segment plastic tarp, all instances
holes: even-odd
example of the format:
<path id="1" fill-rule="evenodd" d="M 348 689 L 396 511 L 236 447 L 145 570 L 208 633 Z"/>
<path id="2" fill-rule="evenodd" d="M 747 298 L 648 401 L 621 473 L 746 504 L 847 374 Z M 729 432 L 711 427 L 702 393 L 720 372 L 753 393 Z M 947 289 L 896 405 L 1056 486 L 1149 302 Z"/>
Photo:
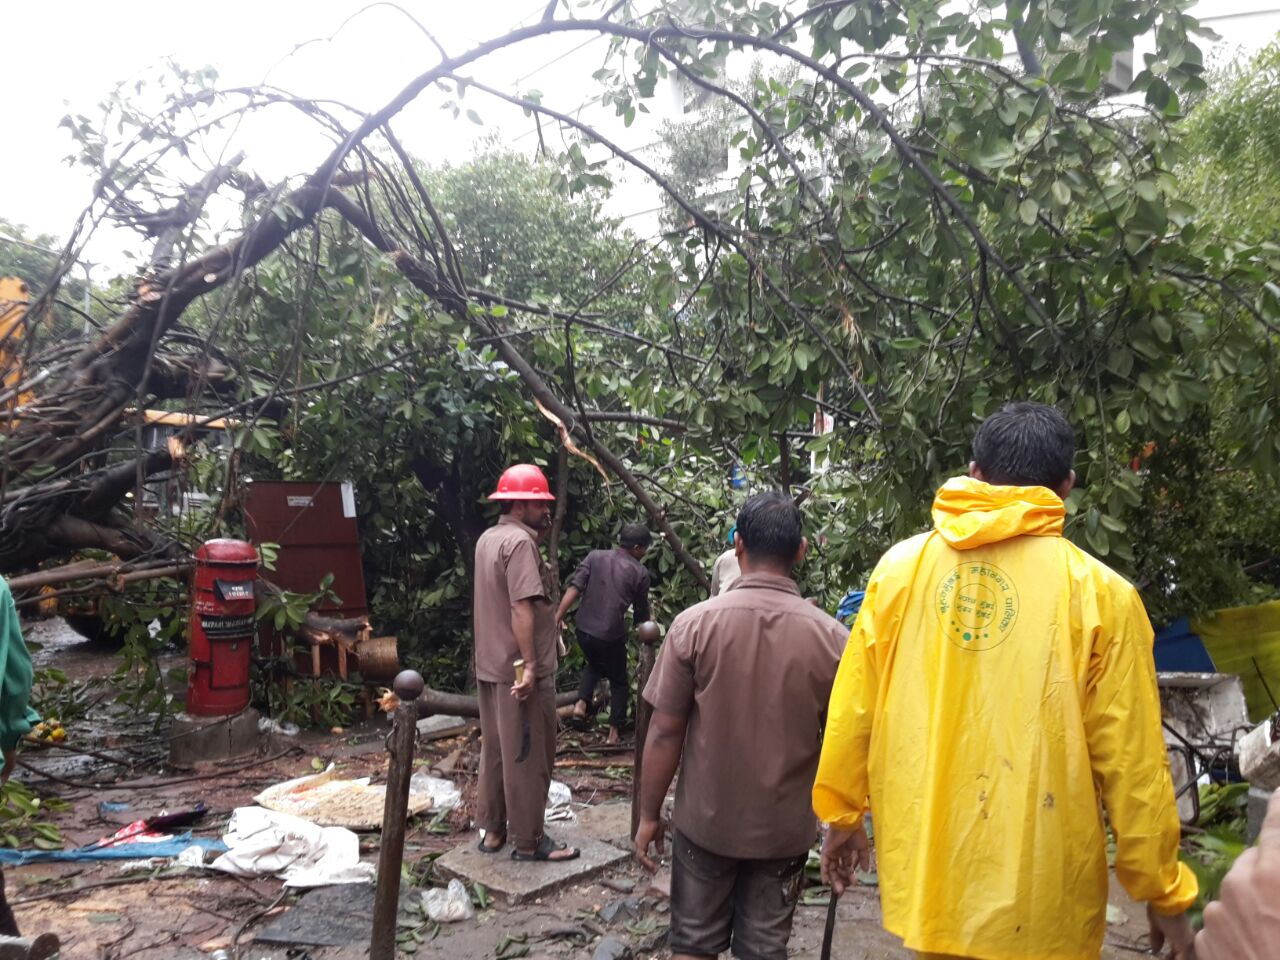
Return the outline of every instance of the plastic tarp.
<path id="1" fill-rule="evenodd" d="M 1218 672 L 1201 639 L 1192 628 L 1187 618 L 1181 617 L 1156 633 L 1154 643 L 1154 658 L 1158 672 L 1178 672 L 1209 673 Z"/>
<path id="2" fill-rule="evenodd" d="M 1219 672 L 1239 674 L 1243 685 L 1251 721 L 1258 723 L 1276 710 L 1266 688 L 1268 684 L 1273 695 L 1280 699 L 1280 600 L 1252 606 L 1224 609 L 1192 621 L 1190 625 L 1201 638 Z"/>
<path id="3" fill-rule="evenodd" d="M 549 786 L 547 802 L 544 814 L 544 822 L 571 822 L 577 819 L 571 805 L 572 799 L 570 788 L 565 784 L 558 781 L 552 780 Z"/>
<path id="4" fill-rule="evenodd" d="M 93 845 L 65 850 L 44 851 L 40 850 L 16 850 L 0 847 L 0 866 L 17 866 L 38 862 L 68 862 L 110 860 L 135 860 L 143 856 L 150 858 L 177 858 L 187 847 L 198 846 L 209 852 L 219 852 L 227 850 L 227 845 L 219 840 L 207 838 L 193 838 L 189 831 L 163 841 L 126 844 L 121 846 L 105 846 Z"/>
<path id="5" fill-rule="evenodd" d="M 865 597 L 865 591 L 855 589 L 848 592 L 841 601 L 836 612 L 836 618 L 846 625 L 851 626 L 856 618 Z"/>
<path id="6" fill-rule="evenodd" d="M 237 876 L 275 876 L 283 879 L 288 887 L 310 887 L 337 884 L 372 882 L 376 870 L 372 864 L 362 863 L 359 856 L 359 840 L 355 833 L 343 827 L 322 827 L 297 817 L 259 807 L 240 807 L 233 812 L 224 838 L 229 850 L 211 864 L 212 868 Z M 131 855 L 137 856 L 136 846 Z"/>

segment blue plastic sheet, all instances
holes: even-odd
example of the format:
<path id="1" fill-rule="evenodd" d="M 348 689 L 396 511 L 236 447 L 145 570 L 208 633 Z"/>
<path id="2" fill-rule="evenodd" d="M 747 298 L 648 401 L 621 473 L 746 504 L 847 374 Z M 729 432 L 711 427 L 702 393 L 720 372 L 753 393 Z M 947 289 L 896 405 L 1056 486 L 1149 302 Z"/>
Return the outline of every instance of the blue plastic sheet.
<path id="1" fill-rule="evenodd" d="M 852 590 L 842 599 L 837 610 L 836 617 L 843 623 L 851 627 L 859 611 L 865 596 L 865 592 L 861 590 Z"/>
<path id="2" fill-rule="evenodd" d="M 1201 638 L 1192 627 L 1186 617 L 1176 620 L 1155 634 L 1154 645 L 1154 658 L 1157 670 L 1164 672 L 1215 672 L 1215 666 Z"/>
<path id="3" fill-rule="evenodd" d="M 175 858 L 186 848 L 195 845 L 202 847 L 206 852 L 225 852 L 228 848 L 221 840 L 209 838 L 193 838 L 189 831 L 166 841 L 135 843 L 102 847 L 94 845 L 66 850 L 45 851 L 36 849 L 24 850 L 0 848 L 0 866 L 18 866 L 31 863 L 57 861 L 66 862 L 160 858 Z"/>

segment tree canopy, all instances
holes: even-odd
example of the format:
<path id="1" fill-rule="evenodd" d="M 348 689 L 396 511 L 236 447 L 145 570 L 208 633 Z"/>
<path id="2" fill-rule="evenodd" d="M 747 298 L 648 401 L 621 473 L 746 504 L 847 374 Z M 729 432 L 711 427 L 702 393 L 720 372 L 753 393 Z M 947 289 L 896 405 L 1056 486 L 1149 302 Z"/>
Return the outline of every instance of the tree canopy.
<path id="1" fill-rule="evenodd" d="M 182 541 L 234 523 L 236 478 L 246 473 L 357 480 L 376 609 L 445 661 L 465 629 L 468 547 L 488 519 L 482 496 L 507 461 L 543 462 L 564 494 L 553 556 L 561 566 L 613 536 L 624 520 L 644 519 L 664 536 L 653 560 L 664 616 L 698 598 L 741 491 L 781 485 L 802 499 L 815 548 L 801 576 L 829 605 L 862 580 L 887 543 L 924 527 L 933 488 L 965 467 L 975 422 L 1011 398 L 1033 398 L 1061 406 L 1081 439 L 1067 535 L 1138 582 L 1158 618 L 1247 596 L 1246 567 L 1270 559 L 1275 512 L 1229 542 L 1217 538 L 1239 501 L 1275 464 L 1276 248 L 1205 218 L 1179 184 L 1191 136 L 1179 110 L 1205 89 L 1197 23 L 1177 0 L 1042 5 L 1011 0 L 961 11 L 934 0 L 777 5 L 750 0 L 683 0 L 650 13 L 627 1 L 557 13 L 464 52 L 450 51 L 370 116 L 263 88 L 224 90 L 210 71 L 178 73 L 155 110 L 141 111 L 123 91 L 104 102 L 105 122 L 69 120 L 99 191 L 81 226 L 111 215 L 151 238 L 151 259 L 101 335 L 76 347 L 34 340 L 47 375 L 30 403 L 10 414 L 1 565 L 9 572 L 97 546 L 141 564 L 163 562 Z M 485 83 L 481 58 L 559 33 L 609 38 L 611 57 L 596 77 L 600 103 L 631 124 L 664 78 L 676 73 L 725 118 L 736 181 L 716 209 L 562 103 Z M 145 401 L 244 417 L 231 469 L 209 473 L 221 496 L 202 529 L 140 527 L 116 506 L 151 471 L 174 467 L 166 451 L 121 453 L 137 433 L 128 413 Z M 495 148 L 468 165 L 424 170 L 393 133 L 400 109 L 431 87 L 481 117 L 494 106 L 521 108 L 546 131 L 532 160 Z M 246 156 L 197 171 L 182 148 L 194 131 L 225 131 L 246 111 L 301 110 L 331 136 L 335 149 L 317 169 L 284 183 L 263 184 Z M 660 238 L 635 238 L 600 213 L 617 162 L 653 180 L 680 213 Z M 1150 32 L 1157 47 L 1132 84 L 1138 103 L 1103 96 L 1113 57 Z M 196 231 L 211 196 L 238 198 L 246 225 L 238 238 L 214 247 Z M 744 85 L 722 74 L 731 50 L 762 62 Z M 1196 496 L 1221 470 L 1238 479 L 1237 488 Z M 814 434 L 817 415 L 834 418 L 834 430 Z M 71 264 L 84 232 L 73 234 L 63 266 Z"/>

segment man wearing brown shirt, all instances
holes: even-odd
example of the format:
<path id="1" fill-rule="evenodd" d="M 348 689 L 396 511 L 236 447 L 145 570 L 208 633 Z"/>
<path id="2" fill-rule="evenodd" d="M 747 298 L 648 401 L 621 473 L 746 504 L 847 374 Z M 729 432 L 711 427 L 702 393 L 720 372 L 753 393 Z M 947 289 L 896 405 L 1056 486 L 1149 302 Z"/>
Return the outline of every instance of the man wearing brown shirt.
<path id="1" fill-rule="evenodd" d="M 622 528 L 617 549 L 591 551 L 575 571 L 557 610 L 557 620 L 562 626 L 565 615 L 580 595 L 583 599 L 575 620 L 577 641 L 586 659 L 574 712 L 575 721 L 585 721 L 597 684 L 602 677 L 608 679 L 610 684 L 610 726 L 608 744 L 617 744 L 627 711 L 629 689 L 625 613 L 628 607 L 632 608 L 636 625 L 650 619 L 649 599 L 650 575 L 641 562 L 652 541 L 651 532 L 641 523 L 628 523 Z"/>
<path id="2" fill-rule="evenodd" d="M 784 960 L 807 854 L 818 832 L 810 803 L 827 703 L 847 634 L 846 628 L 802 598 L 790 572 L 806 551 L 799 510 L 788 496 L 773 491 L 750 497 L 738 514 L 735 547 L 743 575 L 727 592 L 684 611 L 673 623 L 643 696 L 655 709 L 646 743 L 640 791 L 641 815 L 635 842 L 636 857 L 650 870 L 657 868 L 648 851 L 651 842 L 664 851 L 659 812 L 678 764 L 682 762 L 675 803 L 670 944 L 674 960 L 714 957 L 731 947 L 735 955 L 753 960 Z"/>
<path id="3" fill-rule="evenodd" d="M 477 801 L 477 822 L 482 832 L 479 848 L 483 853 L 498 853 L 511 837 L 513 859 L 557 861 L 577 858 L 579 851 L 552 840 L 543 832 L 543 819 L 555 752 L 556 718 L 554 679 L 557 663 L 557 631 L 547 572 L 537 546 L 537 533 L 549 523 L 548 501 L 553 500 L 546 479 L 535 465 L 519 464 L 505 470 L 491 499 L 502 503 L 502 517 L 478 539 L 476 550 L 473 614 L 476 671 L 482 740 Z M 521 677 L 517 678 L 514 663 L 523 660 Z"/>

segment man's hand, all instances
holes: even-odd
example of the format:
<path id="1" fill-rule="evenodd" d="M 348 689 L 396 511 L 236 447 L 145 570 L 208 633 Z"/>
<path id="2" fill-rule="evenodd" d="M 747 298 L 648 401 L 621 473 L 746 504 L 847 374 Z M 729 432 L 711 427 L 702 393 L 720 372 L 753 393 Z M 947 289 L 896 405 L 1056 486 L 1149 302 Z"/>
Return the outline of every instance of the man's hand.
<path id="1" fill-rule="evenodd" d="M 659 857 L 665 854 L 665 833 L 664 826 L 660 820 L 652 819 L 646 819 L 642 817 L 640 821 L 634 841 L 634 854 L 637 861 L 647 870 L 651 873 L 656 873 L 659 867 L 658 863 L 649 855 L 649 846 L 653 845 Z"/>
<path id="2" fill-rule="evenodd" d="M 1196 956 L 1201 960 L 1261 960 L 1274 956 L 1280 939 L 1280 789 L 1272 795 L 1266 817 L 1256 846 L 1246 851 L 1238 858 L 1222 883 L 1220 900 L 1208 904 L 1204 911 L 1204 927 L 1195 941 Z"/>
<path id="3" fill-rule="evenodd" d="M 0 783 L 6 782 L 9 778 L 15 767 L 16 763 L 16 748 L 3 751 L 3 767 L 0 771 Z"/>
<path id="4" fill-rule="evenodd" d="M 863 826 L 859 824 L 853 831 L 830 826 L 823 841 L 821 855 L 821 879 L 831 886 L 835 895 L 839 896 L 856 882 L 855 870 L 868 871 L 871 866 L 870 843 Z"/>
<path id="5" fill-rule="evenodd" d="M 1162 915 L 1148 905 L 1147 911 L 1150 928 L 1150 936 L 1151 952 L 1159 954 L 1168 946 L 1170 960 L 1195 960 L 1195 932 L 1186 912 L 1171 916 Z"/>
<path id="6" fill-rule="evenodd" d="M 522 702 L 528 699 L 534 690 L 535 682 L 535 675 L 530 665 L 526 664 L 523 671 L 523 679 L 518 682 L 514 683 L 510 690 L 511 696 L 517 700 Z"/>

